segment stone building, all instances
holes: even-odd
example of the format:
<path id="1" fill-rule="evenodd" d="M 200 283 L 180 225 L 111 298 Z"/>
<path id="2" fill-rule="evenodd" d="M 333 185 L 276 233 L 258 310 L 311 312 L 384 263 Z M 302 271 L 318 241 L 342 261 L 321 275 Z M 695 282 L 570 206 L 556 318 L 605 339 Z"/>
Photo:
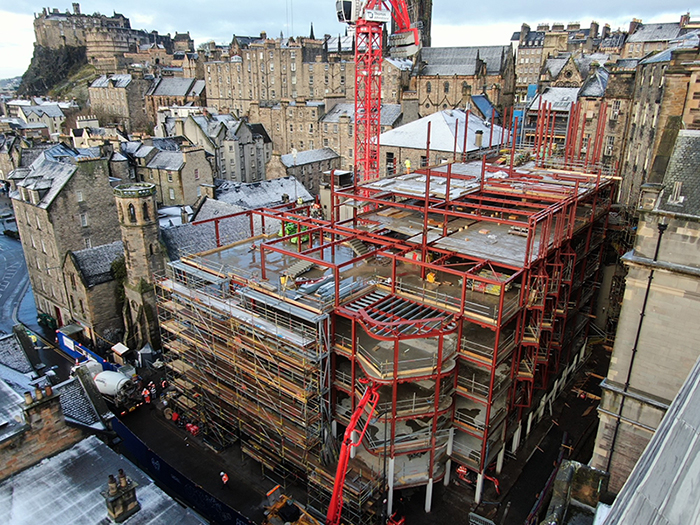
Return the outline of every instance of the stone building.
<path id="1" fill-rule="evenodd" d="M 2 133 L 0 136 L 0 182 L 6 181 L 8 174 L 20 165 L 20 163 L 22 150 L 20 137 L 13 133 Z"/>
<path id="2" fill-rule="evenodd" d="M 143 31 L 139 31 L 128 28 L 111 27 L 109 28 L 90 28 L 85 31 L 86 53 L 88 63 L 94 66 L 99 74 L 113 74 L 125 71 L 128 64 L 124 57 L 126 53 L 135 53 L 141 46 L 149 43 L 148 34 Z"/>
<path id="3" fill-rule="evenodd" d="M 120 185 L 114 188 L 124 249 L 126 272 L 126 279 L 124 283 L 124 319 L 126 332 L 124 338 L 130 348 L 140 348 L 149 342 L 154 348 L 159 348 L 158 324 L 155 306 L 155 296 L 153 286 L 153 274 L 163 271 L 165 254 L 159 241 L 158 213 L 156 205 L 156 185 L 151 183 L 131 183 Z"/>
<path id="4" fill-rule="evenodd" d="M 151 82 L 144 79 L 136 78 L 129 74 L 104 75 L 96 79 L 88 88 L 89 103 L 91 111 L 95 113 L 102 125 L 115 124 L 121 126 L 127 131 L 145 131 L 153 122 L 145 112 L 144 103 L 144 97 L 152 86 Z"/>
<path id="5" fill-rule="evenodd" d="M 631 119 L 625 141 L 621 173 L 623 180 L 621 184 L 619 202 L 632 211 L 637 207 L 641 186 L 648 181 L 652 173 L 663 174 L 672 150 L 678 129 L 700 129 L 700 114 L 697 101 L 700 97 L 700 85 L 697 81 L 700 71 L 698 64 L 699 50 L 695 48 L 678 48 L 665 50 L 639 62 L 636 72 Z"/>
<path id="6" fill-rule="evenodd" d="M 152 139 L 153 145 L 136 142 L 123 143 L 121 152 L 129 161 L 135 175 L 135 181 L 155 184 L 156 200 L 161 206 L 176 206 L 193 205 L 201 195 L 201 189 L 202 185 L 209 187 L 214 182 L 213 172 L 205 151 L 203 147 L 181 144 L 169 139 Z"/>
<path id="7" fill-rule="evenodd" d="M 205 81 L 192 78 L 174 78 L 159 78 L 155 80 L 145 95 L 145 102 L 146 112 L 151 122 L 156 122 L 158 109 L 164 107 L 177 105 L 182 106 L 189 105 L 206 107 Z"/>
<path id="8" fill-rule="evenodd" d="M 173 39 L 173 52 L 187 52 L 194 53 L 195 49 L 194 46 L 194 42 L 190 35 L 189 30 L 185 33 L 181 33 L 175 32 Z"/>
<path id="9" fill-rule="evenodd" d="M 62 128 L 65 121 L 65 116 L 60 107 L 56 104 L 45 104 L 38 106 L 21 106 L 19 113 L 20 118 L 29 124 L 44 124 L 48 129 L 50 135 L 57 135 L 64 132 Z"/>
<path id="10" fill-rule="evenodd" d="M 96 13 L 92 15 L 82 15 L 79 3 L 73 3 L 73 12 L 66 11 L 64 14 L 55 8 L 51 9 L 44 8 L 42 12 L 35 15 L 34 21 L 35 43 L 40 46 L 55 49 L 67 46 L 81 47 L 86 45 L 86 31 L 93 28 L 121 28 L 130 29 L 130 22 L 128 18 L 116 13 L 110 17 Z"/>
<path id="11" fill-rule="evenodd" d="M 634 249 L 622 258 L 629 271 L 609 372 L 602 383 L 603 395 L 598 409 L 600 420 L 591 466 L 611 472 L 610 490 L 619 491 L 700 354 L 697 341 L 700 337 L 700 327 L 697 322 L 700 310 L 697 292 L 699 283 L 700 195 L 697 183 L 697 167 L 700 162 L 700 130 L 680 130 L 665 175 L 650 181 L 641 188 L 640 218 Z"/>
<path id="12" fill-rule="evenodd" d="M 634 90 L 634 70 L 616 69 L 609 71 L 604 67 L 595 69 L 592 75 L 585 80 L 578 93 L 578 102 L 581 106 L 581 120 L 576 130 L 577 145 L 584 153 L 591 144 L 591 138 L 595 136 L 601 116 L 601 104 L 605 103 L 605 122 L 603 130 L 604 135 L 602 146 L 602 163 L 613 168 L 620 167 L 625 149 L 625 137 L 631 116 L 632 104 L 632 98 Z"/>
<path id="13" fill-rule="evenodd" d="M 292 176 L 301 183 L 303 184 L 310 194 L 315 196 L 319 195 L 324 172 L 340 168 L 340 156 L 330 148 L 326 148 L 321 149 L 302 151 L 295 154 L 288 154 L 280 156 L 280 161 L 284 168 L 284 173 L 277 176 Z"/>
<path id="14" fill-rule="evenodd" d="M 64 144 L 59 144 L 42 152 L 28 168 L 17 168 L 10 175 L 17 189 L 11 193 L 15 215 L 38 312 L 50 315 L 59 327 L 71 321 L 71 310 L 62 270 L 67 253 L 120 240 L 115 204 L 109 180 L 108 158 L 97 148 L 86 150 L 76 150 Z"/>
<path id="15" fill-rule="evenodd" d="M 512 45 L 506 46 L 492 46 L 449 48 L 425 48 L 421 50 L 411 77 L 410 93 L 405 94 L 403 100 L 405 105 L 412 99 L 417 103 L 419 117 L 446 109 L 464 109 L 470 105 L 470 95 L 485 94 L 496 107 L 501 109 L 513 104 L 515 87 L 515 72 Z"/>
<path id="16" fill-rule="evenodd" d="M 570 53 L 563 53 L 546 60 L 542 69 L 539 79 L 538 87 L 541 91 L 544 87 L 581 87 L 584 82 L 597 67 L 602 66 L 609 60 L 607 55 L 598 53 L 576 56 Z"/>
<path id="17" fill-rule="evenodd" d="M 266 179 L 266 163 L 270 160 L 272 152 L 272 142 L 264 127 L 259 124 L 252 124 L 235 118 L 229 114 L 215 114 L 204 108 L 194 107 L 185 108 L 166 108 L 159 111 L 159 124 L 156 128 L 156 135 L 169 137 L 183 136 L 193 143 L 203 147 L 211 164 L 215 178 L 240 182 L 254 182 Z"/>
<path id="18" fill-rule="evenodd" d="M 84 336 L 91 341 L 94 348 L 105 346 L 102 338 L 113 341 L 120 340 L 123 331 L 121 303 L 118 299 L 118 287 L 122 284 L 116 280 L 111 266 L 124 256 L 124 246 L 122 240 L 111 243 L 75 251 L 68 251 L 62 270 L 65 281 L 69 312 L 72 322 L 77 323 L 82 327 Z"/>
<path id="19" fill-rule="evenodd" d="M 529 144 L 534 144 L 537 130 L 537 123 L 540 116 L 540 109 L 545 107 L 545 104 L 551 104 L 553 119 L 551 123 L 552 128 L 548 133 L 553 134 L 555 144 L 562 147 L 565 143 L 567 132 L 570 112 L 572 104 L 576 102 L 580 88 L 558 87 L 547 87 L 528 104 L 524 119 L 522 139 Z"/>
<path id="20" fill-rule="evenodd" d="M 252 104 L 250 120 L 261 123 L 272 137 L 273 151 L 279 154 L 289 153 L 294 149 L 302 151 L 330 147 L 341 156 L 341 168 L 346 169 L 354 164 L 354 103 L 338 102 L 343 99 L 339 97 L 327 97 L 323 102 L 299 100 L 295 101 L 284 101 L 273 105 Z M 385 131 L 400 124 L 402 115 L 401 106 L 397 104 L 382 104 L 380 120 L 381 130 Z"/>
<path id="21" fill-rule="evenodd" d="M 623 47 L 622 54 L 622 58 L 636 58 L 640 59 L 646 57 L 651 51 L 661 51 L 669 48 L 669 42 L 675 39 L 685 32 L 687 26 L 690 22 L 690 17 L 688 13 L 681 16 L 680 22 L 643 24 L 641 20 L 636 18 L 631 21 L 629 27 L 628 36 Z"/>

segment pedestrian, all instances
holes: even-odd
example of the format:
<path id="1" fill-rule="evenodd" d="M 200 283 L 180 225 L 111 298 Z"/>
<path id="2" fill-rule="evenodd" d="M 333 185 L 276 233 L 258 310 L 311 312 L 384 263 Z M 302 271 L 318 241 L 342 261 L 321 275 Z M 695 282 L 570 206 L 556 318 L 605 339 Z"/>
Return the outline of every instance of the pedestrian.
<path id="1" fill-rule="evenodd" d="M 143 392 L 142 390 L 142 395 L 145 403 L 149 405 L 150 405 L 151 401 L 151 394 L 149 389 L 148 388 L 144 388 Z"/>
<path id="2" fill-rule="evenodd" d="M 157 392 L 155 384 L 151 381 L 149 384 L 149 388 L 151 395 L 152 399 L 155 401 L 157 398 Z"/>
<path id="3" fill-rule="evenodd" d="M 224 472 L 222 471 L 220 474 L 221 479 L 222 483 L 222 489 L 224 489 L 228 487 L 229 476 Z"/>

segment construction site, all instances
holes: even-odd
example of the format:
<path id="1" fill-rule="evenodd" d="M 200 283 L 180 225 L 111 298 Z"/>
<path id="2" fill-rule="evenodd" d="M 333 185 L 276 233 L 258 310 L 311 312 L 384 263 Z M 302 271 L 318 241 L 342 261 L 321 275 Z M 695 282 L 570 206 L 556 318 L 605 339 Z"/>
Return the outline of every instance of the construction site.
<path id="1" fill-rule="evenodd" d="M 274 208 L 251 210 L 194 224 L 206 235 L 215 235 L 217 248 L 183 257 L 169 265 L 155 283 L 160 324 L 171 382 L 178 389 L 177 410 L 197 421 L 208 442 L 219 449 L 240 440 L 241 451 L 261 464 L 265 474 L 282 485 L 293 482 L 307 486 L 309 510 L 323 517 L 333 494 L 340 439 L 369 383 L 379 387 L 377 410 L 360 418 L 367 431 L 348 465 L 344 494 L 343 522 L 355 524 L 377 523 L 392 512 L 396 491 L 424 486 L 426 512 L 431 510 L 433 483 L 447 482 L 457 471 L 473 480 L 474 501 L 480 502 L 485 483 L 496 483 L 508 451 L 513 453 L 584 359 L 615 178 L 591 153 L 586 158 L 570 144 L 561 156 L 548 156 L 553 138 L 542 125 L 529 161 L 516 168 L 513 160 L 527 154 L 517 148 L 513 133 L 506 150 L 495 148 L 474 163 L 456 154 L 446 163 L 360 184 L 331 188 L 331 206 L 325 219 L 312 204 L 287 203 Z"/>

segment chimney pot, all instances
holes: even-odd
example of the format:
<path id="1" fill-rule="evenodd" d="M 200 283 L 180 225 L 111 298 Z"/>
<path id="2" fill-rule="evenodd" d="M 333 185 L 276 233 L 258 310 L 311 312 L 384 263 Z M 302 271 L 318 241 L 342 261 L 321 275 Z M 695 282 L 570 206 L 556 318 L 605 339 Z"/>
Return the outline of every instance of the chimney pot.
<path id="1" fill-rule="evenodd" d="M 53 391 L 51 385 L 46 385 L 45 389 L 45 393 L 46 397 L 50 397 L 53 395 Z"/>
<path id="2" fill-rule="evenodd" d="M 123 469 L 119 469 L 118 473 L 119 483 L 119 484 L 121 488 L 125 488 L 127 485 L 127 479 Z"/>
<path id="3" fill-rule="evenodd" d="M 25 404 L 28 405 L 30 405 L 34 402 L 31 392 L 28 391 L 24 393 Z"/>
<path id="4" fill-rule="evenodd" d="M 108 478 L 108 485 L 109 495 L 115 495 L 117 492 L 117 483 L 113 475 L 111 473 Z"/>
<path id="5" fill-rule="evenodd" d="M 37 387 L 35 390 L 35 397 L 37 401 L 39 401 L 43 399 L 43 394 L 40 388 Z"/>

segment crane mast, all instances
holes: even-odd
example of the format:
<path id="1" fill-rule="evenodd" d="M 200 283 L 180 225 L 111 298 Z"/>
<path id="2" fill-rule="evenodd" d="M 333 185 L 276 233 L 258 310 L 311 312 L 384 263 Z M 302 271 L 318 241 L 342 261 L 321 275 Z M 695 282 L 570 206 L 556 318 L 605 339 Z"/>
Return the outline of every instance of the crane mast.
<path id="1" fill-rule="evenodd" d="M 396 57 L 408 57 L 417 53 L 420 48 L 420 40 L 418 30 L 411 27 L 406 0 L 337 0 L 336 5 L 339 20 L 355 27 L 355 152 L 354 156 L 355 182 L 361 184 L 379 178 L 379 136 L 381 132 L 381 96 L 383 49 L 383 25 L 393 18 L 397 25 L 398 31 L 390 37 L 391 54 Z"/>

